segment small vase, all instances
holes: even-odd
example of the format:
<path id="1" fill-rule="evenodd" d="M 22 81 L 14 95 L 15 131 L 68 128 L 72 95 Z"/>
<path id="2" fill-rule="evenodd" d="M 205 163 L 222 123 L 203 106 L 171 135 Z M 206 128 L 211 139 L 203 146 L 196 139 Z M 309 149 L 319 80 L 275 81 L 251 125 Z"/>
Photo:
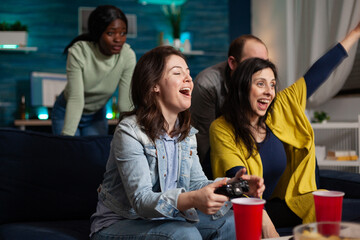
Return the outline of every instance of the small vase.
<path id="1" fill-rule="evenodd" d="M 175 38 L 177 39 L 174 39 L 173 46 L 175 48 L 178 50 L 179 50 L 181 46 L 181 42 L 179 38 Z"/>
<path id="2" fill-rule="evenodd" d="M 162 44 L 164 46 L 171 46 L 171 45 L 168 39 L 165 39 Z"/>
<path id="3" fill-rule="evenodd" d="M 189 39 L 186 39 L 183 46 L 184 50 L 184 52 L 191 52 L 191 44 Z"/>

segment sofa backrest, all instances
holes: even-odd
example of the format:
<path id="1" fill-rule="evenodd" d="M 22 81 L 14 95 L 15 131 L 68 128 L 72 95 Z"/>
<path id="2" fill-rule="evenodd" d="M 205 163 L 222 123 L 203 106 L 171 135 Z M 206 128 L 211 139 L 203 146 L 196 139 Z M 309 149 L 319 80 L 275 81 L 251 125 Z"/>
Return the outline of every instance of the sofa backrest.
<path id="1" fill-rule="evenodd" d="M 109 153 L 112 136 L 100 136 L 78 137 L 56 136 L 49 134 L 0 127 L 0 223 L 24 221 L 38 221 L 80 219 L 89 218 L 96 208 L 97 198 L 97 189 L 102 180 Z"/>

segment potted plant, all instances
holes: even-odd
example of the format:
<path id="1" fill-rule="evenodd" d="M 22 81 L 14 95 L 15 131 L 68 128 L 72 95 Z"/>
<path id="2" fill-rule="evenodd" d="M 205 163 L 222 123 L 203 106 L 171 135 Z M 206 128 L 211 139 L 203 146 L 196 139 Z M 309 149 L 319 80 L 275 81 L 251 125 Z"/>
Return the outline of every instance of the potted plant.
<path id="1" fill-rule="evenodd" d="M 23 47 L 27 45 L 27 41 L 28 33 L 27 34 L 28 29 L 26 25 L 21 24 L 20 20 L 15 22 L 16 23 L 11 24 L 4 21 L 0 23 L 0 45 L 16 45 L 20 47 Z"/>
<path id="2" fill-rule="evenodd" d="M 166 17 L 167 17 L 172 28 L 172 34 L 174 41 L 173 45 L 174 45 L 175 48 L 179 49 L 181 44 L 180 40 L 181 28 L 181 16 L 182 8 L 181 6 L 177 6 L 174 4 L 170 4 L 172 5 L 163 5 L 163 11 Z"/>
<path id="3" fill-rule="evenodd" d="M 326 112 L 322 111 L 315 111 L 314 114 L 314 118 L 313 122 L 318 123 L 326 123 L 330 118 L 327 114 Z"/>

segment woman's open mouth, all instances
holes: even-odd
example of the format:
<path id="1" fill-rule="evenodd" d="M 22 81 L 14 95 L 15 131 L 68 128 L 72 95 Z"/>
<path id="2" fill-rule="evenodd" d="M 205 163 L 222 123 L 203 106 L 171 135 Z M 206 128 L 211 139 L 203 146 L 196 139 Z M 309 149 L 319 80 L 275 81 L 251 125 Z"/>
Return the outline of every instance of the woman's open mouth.
<path id="1" fill-rule="evenodd" d="M 113 45 L 112 50 L 116 52 L 120 52 L 122 48 L 122 46 L 114 46 Z"/>
<path id="2" fill-rule="evenodd" d="M 181 89 L 180 88 L 179 92 L 184 95 L 189 96 L 191 96 L 191 89 L 186 87 Z"/>
<path id="3" fill-rule="evenodd" d="M 266 99 L 261 99 L 257 101 L 258 105 L 258 108 L 263 111 L 266 111 L 268 107 L 271 102 L 270 100 Z"/>

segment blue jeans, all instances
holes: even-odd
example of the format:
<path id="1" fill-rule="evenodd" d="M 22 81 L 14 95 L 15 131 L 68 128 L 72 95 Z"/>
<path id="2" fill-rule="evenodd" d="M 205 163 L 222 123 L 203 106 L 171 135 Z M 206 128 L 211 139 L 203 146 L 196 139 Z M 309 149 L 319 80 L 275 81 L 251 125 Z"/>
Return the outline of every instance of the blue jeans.
<path id="1" fill-rule="evenodd" d="M 128 219 L 119 221 L 99 231 L 92 236 L 91 240 L 105 240 L 128 239 L 139 240 L 137 239 L 152 240 L 163 240 L 167 239 L 176 240 L 185 239 L 183 240 L 222 239 L 230 240 L 236 238 L 233 212 L 231 209 L 226 215 L 216 220 L 212 220 L 211 215 L 207 215 L 199 211 L 198 212 L 200 221 L 196 223 L 192 223 L 179 220 L 148 220 L 138 219 L 132 220 Z"/>
<path id="2" fill-rule="evenodd" d="M 108 135 L 108 122 L 106 118 L 106 106 L 97 112 L 93 114 L 82 114 L 78 127 L 76 131 L 75 136 L 79 136 L 102 135 Z M 62 92 L 58 97 L 55 103 L 51 113 L 52 125 L 52 131 L 54 135 L 61 135 L 62 129 L 63 129 L 66 109 L 66 101 Z"/>

